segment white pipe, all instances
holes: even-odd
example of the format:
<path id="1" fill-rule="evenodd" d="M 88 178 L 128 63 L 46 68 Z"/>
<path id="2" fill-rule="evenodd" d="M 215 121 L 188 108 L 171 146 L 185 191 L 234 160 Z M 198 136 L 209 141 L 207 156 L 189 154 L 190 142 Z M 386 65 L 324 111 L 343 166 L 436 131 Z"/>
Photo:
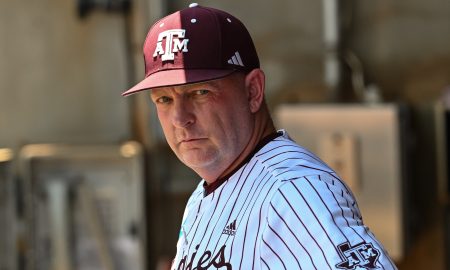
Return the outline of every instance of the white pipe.
<path id="1" fill-rule="evenodd" d="M 325 48 L 324 67 L 324 78 L 325 84 L 330 88 L 330 97 L 336 97 L 341 77 L 341 72 L 339 55 L 338 51 L 339 41 L 339 27 L 338 4 L 337 0 L 323 0 L 323 27 Z"/>
<path id="2" fill-rule="evenodd" d="M 68 192 L 67 181 L 63 181 L 66 179 L 53 179 L 46 185 L 49 200 L 50 216 L 50 223 L 52 234 L 51 240 L 52 242 L 52 258 L 50 258 L 52 262 L 52 270 L 72 270 L 71 257 L 69 246 L 69 229 L 67 212 L 69 212 L 67 198 Z"/>

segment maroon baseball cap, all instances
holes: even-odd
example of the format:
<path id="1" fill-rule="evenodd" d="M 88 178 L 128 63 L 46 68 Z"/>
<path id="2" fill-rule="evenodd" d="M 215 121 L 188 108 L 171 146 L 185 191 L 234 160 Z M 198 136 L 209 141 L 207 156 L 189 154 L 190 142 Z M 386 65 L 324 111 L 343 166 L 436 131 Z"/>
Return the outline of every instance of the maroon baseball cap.
<path id="1" fill-rule="evenodd" d="M 233 16 L 221 10 L 200 6 L 194 3 L 187 8 L 169 15 L 156 22 L 151 28 L 145 41 L 143 49 L 145 66 L 145 79 L 121 95 L 126 96 L 147 89 L 160 87 L 193 83 L 217 79 L 228 75 L 237 70 L 250 71 L 260 66 L 256 50 L 250 35 L 243 23 Z"/>

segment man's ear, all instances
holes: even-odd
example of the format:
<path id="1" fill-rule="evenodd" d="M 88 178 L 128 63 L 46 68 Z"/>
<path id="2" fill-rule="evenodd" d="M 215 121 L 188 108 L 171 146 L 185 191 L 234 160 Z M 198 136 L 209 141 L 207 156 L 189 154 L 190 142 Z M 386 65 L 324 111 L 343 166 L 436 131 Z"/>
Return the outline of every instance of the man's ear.
<path id="1" fill-rule="evenodd" d="M 251 112 L 254 113 L 259 110 L 264 99 L 265 81 L 265 76 L 264 72 L 260 69 L 255 69 L 246 75 L 245 79 L 245 83 L 248 94 L 249 103 Z"/>

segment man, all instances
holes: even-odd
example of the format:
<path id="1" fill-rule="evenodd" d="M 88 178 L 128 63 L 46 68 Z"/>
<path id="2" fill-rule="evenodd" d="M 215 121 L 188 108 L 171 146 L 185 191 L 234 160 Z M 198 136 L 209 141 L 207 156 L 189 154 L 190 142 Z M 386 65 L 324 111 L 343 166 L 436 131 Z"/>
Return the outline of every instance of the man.
<path id="1" fill-rule="evenodd" d="M 158 116 L 168 143 L 179 159 L 203 178 L 189 199 L 183 218 L 175 258 L 171 269 L 392 269 L 396 268 L 381 245 L 363 223 L 354 197 L 335 172 L 314 155 L 291 140 L 285 131 L 276 131 L 264 100 L 265 76 L 259 65 L 258 57 L 252 40 L 244 25 L 238 19 L 223 11 L 191 4 L 189 8 L 176 12 L 156 22 L 150 30 L 144 45 L 145 79 L 123 94 L 127 95 L 149 89 L 151 99 L 156 105 Z"/>

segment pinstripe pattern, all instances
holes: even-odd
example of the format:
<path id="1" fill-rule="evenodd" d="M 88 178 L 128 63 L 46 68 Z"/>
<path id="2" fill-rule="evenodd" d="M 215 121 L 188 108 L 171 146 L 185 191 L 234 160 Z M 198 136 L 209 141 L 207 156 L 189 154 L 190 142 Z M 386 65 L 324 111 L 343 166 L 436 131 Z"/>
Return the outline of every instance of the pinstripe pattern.
<path id="1" fill-rule="evenodd" d="M 370 231 L 364 225 L 354 197 L 347 187 L 331 169 L 312 153 L 296 144 L 285 133 L 264 146 L 245 164 L 211 194 L 204 196 L 203 180 L 198 186 L 187 203 L 177 248 L 177 252 L 172 269 L 301 269 L 355 269 L 358 264 L 366 269 L 397 269 L 384 250 Z"/>

